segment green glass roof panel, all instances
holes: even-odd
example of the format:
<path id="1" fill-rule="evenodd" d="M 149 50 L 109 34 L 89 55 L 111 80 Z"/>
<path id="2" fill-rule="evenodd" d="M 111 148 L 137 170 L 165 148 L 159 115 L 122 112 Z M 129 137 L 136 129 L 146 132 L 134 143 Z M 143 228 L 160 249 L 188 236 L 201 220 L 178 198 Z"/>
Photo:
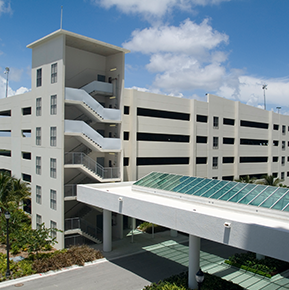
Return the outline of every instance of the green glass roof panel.
<path id="1" fill-rule="evenodd" d="M 238 201 L 238 203 L 243 204 L 248 204 L 257 196 L 263 191 L 266 189 L 266 186 L 262 185 L 252 185 L 253 189 L 246 195 Z"/>
<path id="2" fill-rule="evenodd" d="M 258 185 L 255 184 L 246 184 L 246 186 L 239 192 L 234 196 L 233 196 L 227 200 L 231 202 L 236 202 L 236 203 L 242 199 L 248 194 L 249 194 L 250 191 Z M 250 202 L 252 199 L 251 197 Z"/>
<path id="3" fill-rule="evenodd" d="M 162 173 L 154 172 L 151 173 L 143 178 L 134 183 L 134 185 L 142 186 L 146 186 L 149 183 L 153 181 L 155 177 L 162 175 Z"/>
<path id="4" fill-rule="evenodd" d="M 166 173 L 152 172 L 133 184 L 138 186 L 179 193 L 203 197 L 247 205 L 273 209 L 281 211 L 289 212 L 289 189 L 287 188 L 269 186 L 252 184 L 240 183 L 232 181 L 224 181 L 212 179 L 192 177 Z"/>
<path id="5" fill-rule="evenodd" d="M 166 186 L 162 186 L 162 188 L 160 188 L 160 189 L 168 191 L 172 191 L 170 190 L 175 187 L 175 185 L 180 183 L 180 180 L 182 176 L 180 175 L 176 175 L 174 176 L 168 181 Z"/>
<path id="6" fill-rule="evenodd" d="M 226 193 L 219 198 L 221 200 L 227 201 L 228 200 L 232 197 L 234 196 L 241 190 L 245 187 L 246 187 L 247 184 L 243 183 L 238 183 L 238 184 Z"/>
<path id="7" fill-rule="evenodd" d="M 257 206 L 258 206 L 267 198 L 275 191 L 279 188 L 271 186 L 270 186 L 268 186 L 264 191 L 260 192 L 260 194 L 248 204 L 252 205 Z"/>
<path id="8" fill-rule="evenodd" d="M 227 184 L 222 188 L 210 196 L 210 198 L 217 199 L 218 199 L 229 190 L 238 184 L 239 183 L 234 182 L 230 182 Z"/>
<path id="9" fill-rule="evenodd" d="M 172 187 L 171 191 L 176 192 L 180 189 L 182 188 L 190 182 L 192 182 L 192 181 L 191 177 L 186 176 L 182 176 L 180 179 L 180 183 L 173 188 Z"/>
<path id="10" fill-rule="evenodd" d="M 214 179 L 212 180 L 208 183 L 206 184 L 202 187 L 197 190 L 194 194 L 195 196 L 199 196 L 203 194 L 203 193 L 207 191 L 221 181 L 219 180 Z"/>
<path id="11" fill-rule="evenodd" d="M 283 195 L 289 190 L 286 188 L 278 188 L 275 192 L 261 204 L 260 203 L 260 207 L 271 208 L 279 199 L 283 197 Z"/>
<path id="12" fill-rule="evenodd" d="M 218 190 L 225 186 L 225 185 L 229 183 L 228 181 L 221 181 L 218 183 L 213 187 L 202 194 L 199 196 L 205 197 L 209 197 L 213 194 Z"/>
<path id="13" fill-rule="evenodd" d="M 287 207 L 287 206 L 289 203 L 289 193 L 287 190 L 286 194 L 285 194 L 270 208 L 278 210 L 282 210 Z M 287 189 L 288 191 L 288 188 Z M 289 208 L 288 209 L 289 211 Z"/>
<path id="14" fill-rule="evenodd" d="M 186 193 L 186 191 L 190 190 L 192 186 L 193 187 L 194 186 L 202 180 L 204 179 L 202 178 L 195 178 L 192 180 L 193 181 L 189 183 L 185 186 L 176 192 L 182 193 Z"/>
<path id="15" fill-rule="evenodd" d="M 211 179 L 204 179 L 202 180 L 194 186 L 188 191 L 184 192 L 187 194 L 193 194 L 193 196 L 195 192 L 196 192 L 201 188 L 211 181 Z"/>

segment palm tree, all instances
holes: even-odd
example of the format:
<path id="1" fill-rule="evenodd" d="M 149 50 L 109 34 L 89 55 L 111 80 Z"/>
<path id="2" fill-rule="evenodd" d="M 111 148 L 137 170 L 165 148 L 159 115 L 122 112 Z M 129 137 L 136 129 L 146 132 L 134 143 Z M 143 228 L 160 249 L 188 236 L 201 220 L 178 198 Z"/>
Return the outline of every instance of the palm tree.
<path id="1" fill-rule="evenodd" d="M 255 177 L 251 178 L 250 177 L 251 176 L 247 175 L 248 176 L 242 177 L 239 179 L 234 180 L 237 182 L 246 183 L 255 183 L 256 179 Z"/>
<path id="2" fill-rule="evenodd" d="M 19 207 L 20 203 L 22 202 L 30 196 L 30 188 L 28 184 L 29 183 L 24 182 L 20 179 L 16 179 L 15 177 L 11 176 L 6 172 L 1 172 L 0 175 L 0 209 L 2 213 L 3 213 L 8 210 L 9 207 L 12 206 L 15 208 Z"/>
<path id="3" fill-rule="evenodd" d="M 279 178 L 276 178 L 272 175 L 265 175 L 264 177 L 263 175 L 263 180 L 258 183 L 260 183 L 266 185 L 274 186 L 278 186 L 281 181 Z"/>

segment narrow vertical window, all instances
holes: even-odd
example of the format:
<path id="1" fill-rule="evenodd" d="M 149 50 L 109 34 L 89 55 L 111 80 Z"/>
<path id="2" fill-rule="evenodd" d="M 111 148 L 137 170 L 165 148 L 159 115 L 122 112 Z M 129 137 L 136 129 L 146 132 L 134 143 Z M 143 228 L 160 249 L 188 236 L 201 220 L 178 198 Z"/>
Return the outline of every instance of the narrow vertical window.
<path id="1" fill-rule="evenodd" d="M 56 146 L 56 134 L 57 130 L 56 132 L 56 127 L 50 127 L 50 146 Z"/>
<path id="2" fill-rule="evenodd" d="M 219 127 L 219 117 L 215 116 L 213 118 L 213 128 L 218 129 Z"/>
<path id="3" fill-rule="evenodd" d="M 51 189 L 50 192 L 50 208 L 56 210 L 56 191 Z"/>
<path id="4" fill-rule="evenodd" d="M 51 105 L 50 114 L 52 115 L 56 115 L 57 113 L 57 95 L 52 95 L 51 98 Z"/>
<path id="5" fill-rule="evenodd" d="M 36 101 L 36 116 L 41 116 L 41 109 L 42 111 L 41 105 L 42 101 L 41 98 L 37 98 Z"/>
<path id="6" fill-rule="evenodd" d="M 55 178 L 56 178 L 56 159 L 54 158 L 50 158 L 50 177 Z"/>
<path id="7" fill-rule="evenodd" d="M 40 229 L 41 228 L 42 220 L 42 216 L 37 214 L 36 215 L 36 229 Z"/>
<path id="8" fill-rule="evenodd" d="M 41 175 L 41 157 L 40 156 L 36 156 L 36 174 Z"/>
<path id="9" fill-rule="evenodd" d="M 55 63 L 51 65 L 51 83 L 56 83 L 57 81 L 57 63 Z"/>
<path id="10" fill-rule="evenodd" d="M 218 168 L 218 157 L 213 157 L 213 163 L 212 167 L 215 169 Z"/>
<path id="11" fill-rule="evenodd" d="M 213 137 L 213 149 L 218 149 L 218 137 Z"/>
<path id="12" fill-rule="evenodd" d="M 51 238 L 53 239 L 57 237 L 57 233 L 55 229 L 57 229 L 57 223 L 51 220 L 50 223 L 51 234 Z"/>
<path id="13" fill-rule="evenodd" d="M 41 204 L 42 203 L 42 199 L 41 186 L 36 185 L 36 203 Z"/>
<path id="14" fill-rule="evenodd" d="M 36 127 L 36 145 L 39 145 L 40 147 L 41 143 L 41 127 Z"/>
<path id="15" fill-rule="evenodd" d="M 36 84 L 37 87 L 40 87 L 42 84 L 42 69 L 40 68 L 41 69 L 37 69 Z"/>
<path id="16" fill-rule="evenodd" d="M 286 126 L 284 125 L 282 125 L 282 134 L 285 135 L 286 133 Z"/>

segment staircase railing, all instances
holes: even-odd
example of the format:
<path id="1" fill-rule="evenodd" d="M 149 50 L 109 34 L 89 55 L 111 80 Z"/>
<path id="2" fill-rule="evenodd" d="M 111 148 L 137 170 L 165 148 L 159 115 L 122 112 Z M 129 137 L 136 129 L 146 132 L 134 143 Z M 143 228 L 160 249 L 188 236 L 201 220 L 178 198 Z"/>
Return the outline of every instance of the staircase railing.
<path id="1" fill-rule="evenodd" d="M 75 218 L 73 218 L 65 219 L 65 231 L 70 230 L 76 229 L 80 229 L 83 232 L 91 236 L 96 239 L 100 240 L 101 242 L 102 238 L 102 229 L 99 228 L 95 226 L 81 218 L 77 217 Z"/>
<path id="2" fill-rule="evenodd" d="M 66 184 L 64 187 L 64 197 L 73 197 L 77 196 L 76 185 L 77 184 Z"/>
<path id="3" fill-rule="evenodd" d="M 120 121 L 121 119 L 121 114 L 120 110 L 117 109 L 105 108 L 87 93 L 85 90 L 81 89 L 69 88 L 65 88 L 65 100 L 78 101 L 82 102 L 86 105 L 103 119 L 106 120 L 116 121 Z"/>
<path id="4" fill-rule="evenodd" d="M 91 127 L 83 121 L 73 120 L 65 120 L 64 125 L 65 123 L 65 133 L 76 133 L 83 134 L 93 141 L 96 144 L 105 150 L 120 150 L 121 148 L 121 140 L 118 138 L 105 138 Z"/>
<path id="5" fill-rule="evenodd" d="M 79 164 L 84 166 L 95 174 L 99 176 L 103 179 L 119 178 L 120 174 L 120 170 L 119 167 L 104 167 L 92 159 L 88 156 L 81 152 L 66 152 L 64 158 L 64 163 L 67 164 Z"/>

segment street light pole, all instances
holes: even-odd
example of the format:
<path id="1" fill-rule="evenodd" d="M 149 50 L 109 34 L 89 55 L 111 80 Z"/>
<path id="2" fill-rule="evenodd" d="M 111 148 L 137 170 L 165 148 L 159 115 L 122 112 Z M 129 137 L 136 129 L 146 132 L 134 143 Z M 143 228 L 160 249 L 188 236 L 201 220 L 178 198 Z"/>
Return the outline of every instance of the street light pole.
<path id="1" fill-rule="evenodd" d="M 8 66 L 7 68 L 6 66 L 4 74 L 5 73 L 7 75 L 6 80 L 6 99 L 8 96 L 8 79 L 10 70 Z"/>
<path id="2" fill-rule="evenodd" d="M 198 290 L 201 290 L 201 284 L 203 283 L 204 279 L 204 274 L 200 268 L 199 270 L 196 274 L 195 276 L 196 278 L 197 284 L 198 282 Z"/>
<path id="3" fill-rule="evenodd" d="M 282 108 L 280 106 L 275 108 L 278 110 L 278 114 L 279 114 L 279 110 Z"/>
<path id="4" fill-rule="evenodd" d="M 9 278 L 10 276 L 9 259 L 9 221 L 10 217 L 11 217 L 9 212 L 7 210 L 5 214 L 7 229 L 7 241 L 6 245 L 7 251 L 7 265 L 6 278 Z"/>
<path id="5" fill-rule="evenodd" d="M 262 88 L 264 91 L 264 110 L 266 110 L 266 101 L 265 94 L 265 90 L 267 90 L 267 85 L 263 85 Z"/>

